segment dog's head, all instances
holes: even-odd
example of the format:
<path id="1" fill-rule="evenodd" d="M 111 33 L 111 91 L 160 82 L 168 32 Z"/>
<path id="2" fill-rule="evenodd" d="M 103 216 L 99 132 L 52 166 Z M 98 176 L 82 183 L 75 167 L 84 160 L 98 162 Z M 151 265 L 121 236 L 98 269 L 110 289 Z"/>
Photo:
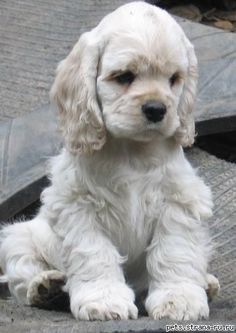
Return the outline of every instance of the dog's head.
<path id="1" fill-rule="evenodd" d="M 197 75 L 197 62 L 193 47 L 176 21 L 165 11 L 143 2 L 136 2 L 122 6 L 112 13 L 105 17 L 97 27 L 91 31 L 82 35 L 67 58 L 59 64 L 55 81 L 51 91 L 51 97 L 58 105 L 61 117 L 61 126 L 68 149 L 73 152 L 82 152 L 86 153 L 101 149 L 106 141 L 107 131 L 114 137 L 123 138 L 139 141 L 149 141 L 158 136 L 163 138 L 174 137 L 183 146 L 191 145 L 194 141 L 195 132 L 194 121 L 192 111 L 196 91 Z"/>

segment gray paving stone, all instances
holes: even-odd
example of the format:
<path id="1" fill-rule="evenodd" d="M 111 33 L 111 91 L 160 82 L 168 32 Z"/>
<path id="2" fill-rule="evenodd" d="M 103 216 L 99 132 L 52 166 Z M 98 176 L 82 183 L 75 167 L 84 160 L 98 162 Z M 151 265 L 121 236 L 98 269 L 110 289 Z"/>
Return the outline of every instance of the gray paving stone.
<path id="1" fill-rule="evenodd" d="M 1 312 L 0 317 L 0 332 L 3 333 L 32 333 L 36 332 L 51 333 L 119 333 L 134 332 L 138 333 L 159 332 L 166 332 L 166 325 L 171 325 L 176 324 L 172 321 L 166 320 L 154 321 L 147 317 L 141 317 L 137 320 L 116 321 L 98 322 L 100 321 L 88 322 L 76 321 L 70 313 L 41 310 L 29 307 L 16 305 L 11 299 L 7 301 L 0 301 L 0 308 Z M 221 325 L 229 324 L 234 325 L 236 324 L 236 320 L 228 319 L 223 310 L 215 312 L 212 316 L 211 320 L 193 323 L 193 324 L 214 325 L 218 324 Z M 191 323 L 184 323 L 179 322 L 178 325 L 186 325 Z"/>

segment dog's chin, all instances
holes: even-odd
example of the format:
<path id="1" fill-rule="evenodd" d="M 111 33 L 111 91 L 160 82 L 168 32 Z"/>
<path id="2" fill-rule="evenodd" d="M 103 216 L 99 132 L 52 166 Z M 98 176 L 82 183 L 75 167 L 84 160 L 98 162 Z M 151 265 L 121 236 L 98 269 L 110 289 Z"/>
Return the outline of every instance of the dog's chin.
<path id="1" fill-rule="evenodd" d="M 147 131 L 142 131 L 144 132 L 134 134 L 130 139 L 134 140 L 132 141 L 143 142 L 149 142 L 154 140 L 158 138 L 160 138 L 161 134 L 158 131 L 154 130 L 145 130 Z"/>
<path id="2" fill-rule="evenodd" d="M 108 129 L 108 131 L 113 138 L 120 139 L 125 139 L 133 141 L 142 142 L 149 142 L 158 138 L 162 136 L 160 132 L 156 129 L 151 128 L 153 129 L 146 128 L 137 130 L 137 129 L 118 128 L 116 127 L 117 128 Z"/>
<path id="3" fill-rule="evenodd" d="M 173 136 L 180 124 L 179 116 L 173 117 L 166 115 L 162 121 L 155 123 L 149 122 L 142 119 L 138 119 L 130 118 L 123 119 L 120 117 L 107 117 L 109 116 L 104 117 L 105 122 L 105 126 L 109 134 L 114 138 L 121 139 L 125 139 L 133 141 L 142 142 L 150 142 L 157 139 L 162 141 L 169 138 Z"/>

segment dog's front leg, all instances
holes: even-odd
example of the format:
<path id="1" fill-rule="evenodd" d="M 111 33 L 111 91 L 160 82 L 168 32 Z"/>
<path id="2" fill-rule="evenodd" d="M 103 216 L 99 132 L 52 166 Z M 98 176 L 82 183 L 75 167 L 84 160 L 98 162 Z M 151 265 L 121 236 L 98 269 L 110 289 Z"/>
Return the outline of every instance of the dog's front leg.
<path id="1" fill-rule="evenodd" d="M 80 227 L 77 231 L 73 232 L 77 237 L 72 238 L 72 235 L 68 235 L 65 241 L 66 245 L 65 250 L 70 252 L 67 258 L 67 266 L 68 278 L 66 288 L 69 291 L 71 311 L 76 318 L 82 320 L 103 320 L 137 318 L 137 309 L 134 303 L 134 293 L 126 284 L 121 265 L 123 260 L 117 250 L 108 237 L 106 237 L 98 228 L 90 226 L 87 222 L 86 228 Z"/>
<path id="2" fill-rule="evenodd" d="M 207 263 L 209 248 L 208 237 L 200 221 L 192 215 L 187 209 L 176 203 L 170 203 L 165 205 L 161 218 L 157 223 L 153 238 L 151 244 L 148 249 L 147 260 L 147 267 L 150 281 L 148 296 L 146 302 L 146 308 L 149 316 L 155 319 L 159 319 L 165 317 L 175 320 L 197 320 L 201 318 L 207 318 L 209 314 L 209 310 L 206 293 L 207 285 Z"/>

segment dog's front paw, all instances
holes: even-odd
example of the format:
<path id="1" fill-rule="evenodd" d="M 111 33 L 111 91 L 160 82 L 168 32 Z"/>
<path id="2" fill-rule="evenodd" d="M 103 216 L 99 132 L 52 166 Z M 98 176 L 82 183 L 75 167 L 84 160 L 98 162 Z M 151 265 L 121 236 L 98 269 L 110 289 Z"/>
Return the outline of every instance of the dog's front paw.
<path id="1" fill-rule="evenodd" d="M 72 312 L 77 319 L 84 320 L 99 320 L 103 321 L 108 320 L 119 320 L 136 319 L 137 317 L 138 311 L 135 305 L 131 302 L 125 301 L 121 299 L 113 300 L 115 301 L 104 299 L 106 300 L 101 300 L 97 302 L 90 302 L 84 305 L 80 306 L 71 306 Z"/>
<path id="2" fill-rule="evenodd" d="M 106 286 L 102 287 L 95 291 L 94 288 L 88 289 L 87 288 L 79 290 L 76 294 L 71 297 L 71 310 L 76 319 L 83 320 L 99 320 L 103 321 L 108 320 L 119 320 L 136 319 L 138 315 L 138 311 L 136 306 L 134 304 L 134 295 L 132 290 L 125 285 L 121 287 L 114 285 L 113 287 Z"/>
<path id="3" fill-rule="evenodd" d="M 208 318 L 209 314 L 209 309 L 207 301 L 207 296 L 205 290 L 199 286 L 193 284 L 181 283 L 171 287 L 156 289 L 151 292 L 146 301 L 146 309 L 150 317 L 154 319 L 168 318 L 174 320 L 196 320 L 206 318 Z"/>
<path id="4" fill-rule="evenodd" d="M 27 292 L 27 299 L 29 304 L 32 305 L 42 306 L 47 304 L 50 300 L 54 298 L 62 292 L 62 288 L 66 282 L 66 278 L 64 274 L 56 270 L 47 270 L 49 271 L 44 271 L 39 274 L 32 279 L 29 285 Z"/>

